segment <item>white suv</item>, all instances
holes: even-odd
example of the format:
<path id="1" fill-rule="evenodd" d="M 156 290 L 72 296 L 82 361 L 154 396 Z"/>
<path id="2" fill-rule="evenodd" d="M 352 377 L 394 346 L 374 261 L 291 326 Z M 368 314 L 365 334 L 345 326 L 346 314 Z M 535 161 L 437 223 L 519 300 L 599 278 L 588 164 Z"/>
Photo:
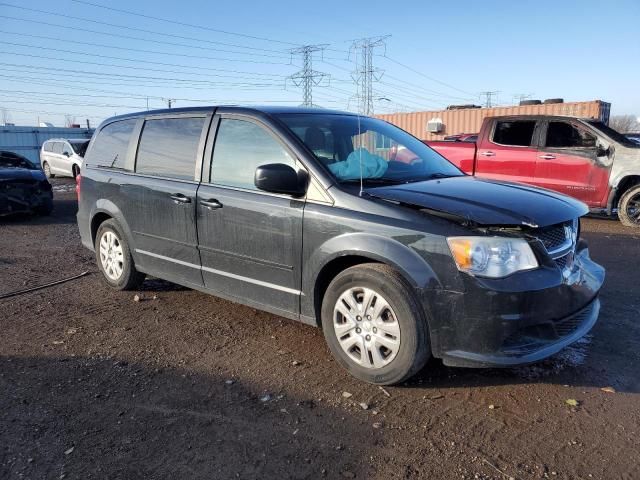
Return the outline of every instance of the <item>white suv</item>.
<path id="1" fill-rule="evenodd" d="M 48 178 L 58 176 L 71 176 L 75 178 L 80 172 L 84 155 L 90 140 L 88 139 L 49 139 L 43 143 L 40 153 L 40 162 L 43 170 Z"/>

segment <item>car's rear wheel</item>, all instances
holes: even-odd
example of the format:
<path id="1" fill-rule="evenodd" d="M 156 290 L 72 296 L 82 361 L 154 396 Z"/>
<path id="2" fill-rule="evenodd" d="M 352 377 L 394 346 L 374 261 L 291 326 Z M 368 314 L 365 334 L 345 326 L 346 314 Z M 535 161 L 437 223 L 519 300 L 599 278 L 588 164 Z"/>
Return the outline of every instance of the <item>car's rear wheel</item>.
<path id="1" fill-rule="evenodd" d="M 426 319 L 410 287 L 401 275 L 390 267 L 380 264 L 362 264 L 345 270 L 336 276 L 327 289 L 322 304 L 322 320 L 323 330 L 329 347 L 339 363 L 357 378 L 374 384 L 387 385 L 399 383 L 407 379 L 423 367 L 431 353 Z"/>
<path id="2" fill-rule="evenodd" d="M 72 167 L 72 175 L 74 179 L 80 174 L 80 168 L 79 166 L 74 164 Z"/>
<path id="3" fill-rule="evenodd" d="M 618 217 L 623 225 L 631 227 L 640 228 L 640 185 L 636 185 L 623 194 L 618 205 Z"/>
<path id="4" fill-rule="evenodd" d="M 137 271 L 132 258 L 129 247 L 119 226 L 114 220 L 110 219 L 102 223 L 98 229 L 95 242 L 95 247 L 97 263 L 102 275 L 103 280 L 112 288 L 120 290 L 130 290 L 138 288 L 145 279 L 145 274 Z"/>
<path id="5" fill-rule="evenodd" d="M 47 161 L 43 162 L 43 170 L 47 178 L 55 178 L 55 175 L 51 173 L 50 165 L 49 165 Z"/>

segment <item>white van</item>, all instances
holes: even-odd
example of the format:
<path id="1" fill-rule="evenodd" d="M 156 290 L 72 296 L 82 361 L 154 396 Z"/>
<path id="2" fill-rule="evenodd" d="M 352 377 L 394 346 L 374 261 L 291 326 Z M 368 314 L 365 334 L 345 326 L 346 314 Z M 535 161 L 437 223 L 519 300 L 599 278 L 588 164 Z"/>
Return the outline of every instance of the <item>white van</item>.
<path id="1" fill-rule="evenodd" d="M 48 178 L 57 176 L 55 175 L 76 177 L 80 172 L 83 162 L 83 158 L 90 140 L 88 139 L 49 139 L 43 143 L 40 153 L 40 162 L 43 170 Z"/>

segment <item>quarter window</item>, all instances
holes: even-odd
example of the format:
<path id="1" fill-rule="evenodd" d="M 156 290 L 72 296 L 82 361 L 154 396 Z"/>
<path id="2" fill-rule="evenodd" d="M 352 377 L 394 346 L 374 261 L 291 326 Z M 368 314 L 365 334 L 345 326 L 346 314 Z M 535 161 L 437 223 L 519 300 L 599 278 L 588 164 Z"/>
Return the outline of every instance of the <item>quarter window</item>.
<path id="1" fill-rule="evenodd" d="M 558 148 L 592 148 L 596 146 L 596 139 L 593 135 L 566 122 L 549 122 L 547 131 L 546 146 Z"/>
<path id="2" fill-rule="evenodd" d="M 528 121 L 497 121 L 493 136 L 493 142 L 498 144 L 512 146 L 529 146 L 531 145 L 536 122 L 527 120 Z"/>
<path id="3" fill-rule="evenodd" d="M 196 157 L 205 119 L 201 117 L 196 118 L 180 118 L 148 120 L 144 124 L 138 149 L 136 165 L 136 172 L 139 173 L 188 180 L 194 180 Z"/>
<path id="4" fill-rule="evenodd" d="M 213 156 L 210 182 L 216 184 L 255 190 L 254 177 L 256 169 L 263 164 L 279 163 L 286 164 L 296 169 L 294 160 L 281 144 L 263 128 L 249 121 L 230 119 L 222 119 L 219 126 Z"/>
<path id="5" fill-rule="evenodd" d="M 130 139 L 136 123 L 137 119 L 129 119 L 115 122 L 107 125 L 99 131 L 85 159 L 87 164 L 111 168 L 124 169 L 126 162 L 126 157 Z"/>

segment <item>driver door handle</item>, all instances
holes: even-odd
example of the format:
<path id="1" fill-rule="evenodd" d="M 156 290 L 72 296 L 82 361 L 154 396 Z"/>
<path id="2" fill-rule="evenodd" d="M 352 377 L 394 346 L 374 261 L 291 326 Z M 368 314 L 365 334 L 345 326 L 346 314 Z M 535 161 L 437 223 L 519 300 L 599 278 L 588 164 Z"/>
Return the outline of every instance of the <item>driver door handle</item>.
<path id="1" fill-rule="evenodd" d="M 170 197 L 176 204 L 182 204 L 191 203 L 191 198 L 188 197 L 183 194 L 179 193 L 174 193 L 176 194 L 171 194 Z"/>
<path id="2" fill-rule="evenodd" d="M 203 207 L 204 206 L 209 209 L 218 209 L 223 207 L 222 203 L 215 199 L 210 199 L 206 200 L 201 200 L 200 203 Z"/>
<path id="3" fill-rule="evenodd" d="M 495 153 L 491 151 L 483 151 L 485 152 L 480 152 L 480 155 L 487 157 L 491 157 L 495 156 Z"/>
<path id="4" fill-rule="evenodd" d="M 555 159 L 556 157 L 554 155 L 550 154 L 542 154 L 537 156 L 539 157 L 537 158 L 549 160 L 551 159 Z"/>

